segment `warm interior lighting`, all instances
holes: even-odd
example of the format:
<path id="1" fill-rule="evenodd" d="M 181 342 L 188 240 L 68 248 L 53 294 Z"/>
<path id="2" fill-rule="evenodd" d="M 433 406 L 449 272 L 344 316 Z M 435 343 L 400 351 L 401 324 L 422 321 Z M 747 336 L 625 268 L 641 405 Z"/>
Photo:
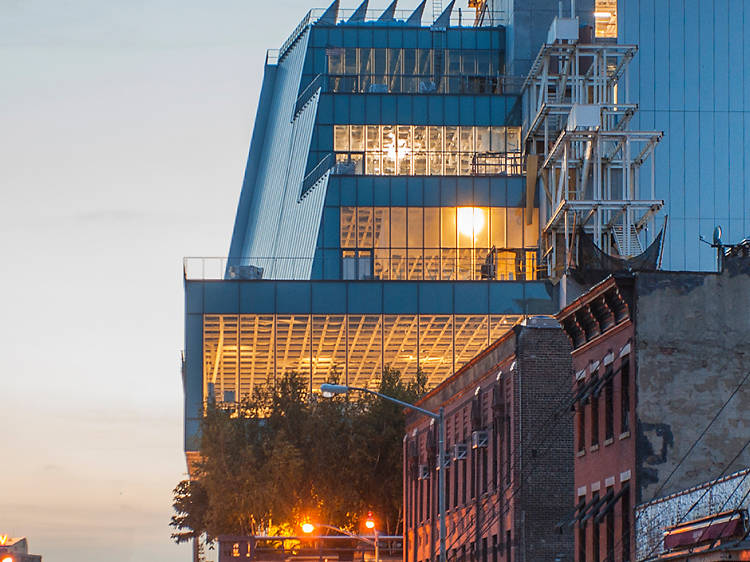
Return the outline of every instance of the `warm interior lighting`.
<path id="1" fill-rule="evenodd" d="M 9 556 L 2 558 L 2 562 L 14 562 L 13 558 Z"/>
<path id="2" fill-rule="evenodd" d="M 485 221 L 483 212 L 481 209 L 473 207 L 459 207 L 457 213 L 457 223 L 460 233 L 466 236 L 475 237 L 484 227 Z"/>
<path id="3" fill-rule="evenodd" d="M 611 12 L 598 11 L 593 14 L 595 18 L 600 19 L 607 19 L 611 18 Z"/>
<path id="4" fill-rule="evenodd" d="M 304 533 L 309 534 L 313 532 L 315 527 L 312 523 L 307 522 L 302 524 L 302 529 Z"/>
<path id="5" fill-rule="evenodd" d="M 372 512 L 368 512 L 368 514 L 367 518 L 365 522 L 365 526 L 366 528 L 371 530 L 375 528 L 375 522 L 373 517 Z"/>

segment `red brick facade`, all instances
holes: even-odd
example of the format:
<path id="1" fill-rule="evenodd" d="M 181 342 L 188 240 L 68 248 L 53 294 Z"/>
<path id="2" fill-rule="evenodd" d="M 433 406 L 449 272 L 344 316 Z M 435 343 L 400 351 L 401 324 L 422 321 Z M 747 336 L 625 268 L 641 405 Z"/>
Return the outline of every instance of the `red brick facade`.
<path id="1" fill-rule="evenodd" d="M 446 472 L 447 546 L 448 560 L 463 561 L 499 562 L 564 559 L 572 561 L 573 543 L 570 533 L 560 534 L 555 526 L 570 509 L 572 501 L 572 420 L 568 412 L 571 369 L 569 341 L 552 318 L 533 318 L 511 330 L 424 398 L 418 405 L 431 411 L 445 407 L 446 446 L 443 468 Z M 407 420 L 407 434 L 404 440 L 404 512 L 405 528 L 404 557 L 406 562 L 422 562 L 436 559 L 438 551 L 437 492 L 437 437 L 435 426 L 425 417 L 411 414 Z"/>
<path id="2" fill-rule="evenodd" d="M 635 368 L 632 348 L 634 330 L 629 301 L 633 283 L 609 278 L 559 313 L 558 318 L 573 344 L 574 396 L 575 501 L 576 509 L 573 519 L 566 524 L 575 534 L 575 562 L 625 562 L 633 559 L 633 508 L 636 500 L 635 391 Z"/>

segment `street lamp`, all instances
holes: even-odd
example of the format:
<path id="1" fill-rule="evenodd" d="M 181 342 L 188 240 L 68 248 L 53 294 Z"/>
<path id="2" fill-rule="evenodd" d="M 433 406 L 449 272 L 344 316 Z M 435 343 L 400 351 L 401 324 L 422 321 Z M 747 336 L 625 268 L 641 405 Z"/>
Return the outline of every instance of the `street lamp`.
<path id="1" fill-rule="evenodd" d="M 302 525 L 302 529 L 305 534 L 309 534 L 312 533 L 316 526 L 336 531 L 366 543 L 374 547 L 375 562 L 379 562 L 379 549 L 377 529 L 375 530 L 374 519 L 373 521 L 370 514 L 365 524 L 368 529 L 374 529 L 374 541 L 360 535 L 356 535 L 348 531 L 331 525 L 323 524 L 314 524 L 307 522 Z"/>
<path id="2" fill-rule="evenodd" d="M 439 528 L 439 562 L 446 562 L 446 535 L 445 516 L 446 512 L 445 501 L 445 468 L 442 464 L 443 460 L 445 443 L 444 424 L 444 408 L 441 406 L 437 414 L 430 411 L 366 388 L 335 384 L 323 383 L 320 388 L 323 395 L 329 397 L 336 394 L 343 394 L 353 391 L 357 391 L 374 395 L 425 415 L 437 421 L 438 429 L 438 450 L 437 459 L 438 481 L 438 506 Z"/>

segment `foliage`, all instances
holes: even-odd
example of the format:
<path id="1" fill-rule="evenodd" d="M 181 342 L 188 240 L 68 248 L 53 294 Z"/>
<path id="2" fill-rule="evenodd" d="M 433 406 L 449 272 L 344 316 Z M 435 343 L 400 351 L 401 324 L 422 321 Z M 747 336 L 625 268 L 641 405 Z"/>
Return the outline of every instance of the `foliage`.
<path id="1" fill-rule="evenodd" d="M 356 528 L 360 517 L 370 510 L 377 514 L 382 532 L 397 533 L 401 525 L 403 408 L 393 403 L 368 394 L 353 393 L 328 399 L 309 394 L 305 381 L 295 372 L 284 376 L 275 387 L 257 388 L 253 396 L 232 408 L 208 403 L 201 426 L 201 459 L 196 480 L 180 482 L 174 491 L 173 540 L 180 542 L 205 532 L 210 539 L 221 534 L 257 534 L 271 531 L 298 533 L 297 525 L 306 519 L 350 529 Z M 414 382 L 404 384 L 398 371 L 385 367 L 378 391 L 409 403 L 416 401 L 425 392 L 425 378 L 420 371 Z M 335 374 L 329 382 L 337 382 Z"/>

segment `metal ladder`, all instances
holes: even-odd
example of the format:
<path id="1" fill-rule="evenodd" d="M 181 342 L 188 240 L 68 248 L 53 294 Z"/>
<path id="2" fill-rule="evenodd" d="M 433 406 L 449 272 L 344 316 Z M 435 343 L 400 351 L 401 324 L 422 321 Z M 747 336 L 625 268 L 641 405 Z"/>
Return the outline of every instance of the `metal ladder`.
<path id="1" fill-rule="evenodd" d="M 432 9 L 433 13 L 432 22 L 435 22 L 440 15 L 442 14 L 443 10 L 442 4 L 442 0 L 432 0 Z"/>
<path id="2" fill-rule="evenodd" d="M 643 250 L 637 231 L 634 225 L 630 225 L 630 235 L 626 241 L 625 230 L 623 225 L 613 225 L 612 231 L 619 254 L 627 257 L 641 254 Z"/>

